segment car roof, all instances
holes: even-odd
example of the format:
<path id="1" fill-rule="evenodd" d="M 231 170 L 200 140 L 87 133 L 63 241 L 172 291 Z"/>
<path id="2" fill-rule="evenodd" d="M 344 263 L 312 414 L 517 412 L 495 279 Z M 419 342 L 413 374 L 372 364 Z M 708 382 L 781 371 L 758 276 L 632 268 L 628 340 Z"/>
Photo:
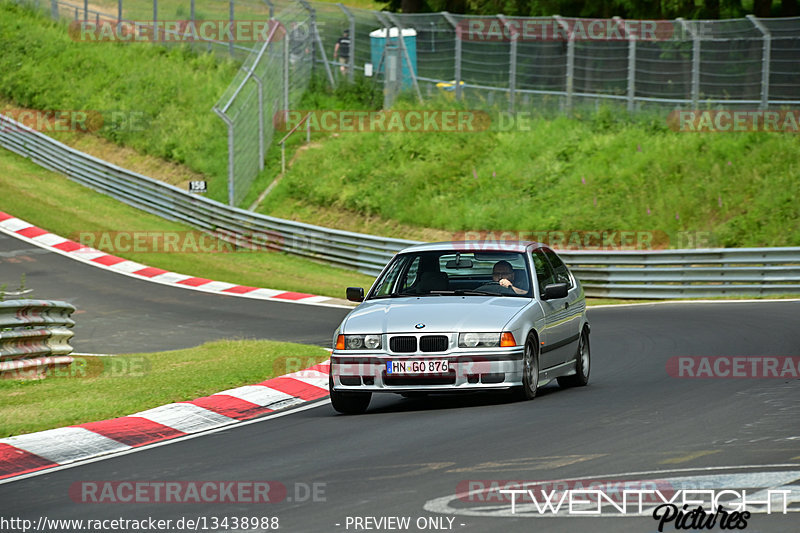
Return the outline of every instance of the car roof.
<path id="1" fill-rule="evenodd" d="M 532 241 L 512 241 L 488 239 L 482 240 L 452 241 L 417 244 L 399 251 L 398 253 L 433 251 L 450 251 L 473 252 L 525 252 L 528 247 L 539 248 L 548 248 L 544 244 Z"/>

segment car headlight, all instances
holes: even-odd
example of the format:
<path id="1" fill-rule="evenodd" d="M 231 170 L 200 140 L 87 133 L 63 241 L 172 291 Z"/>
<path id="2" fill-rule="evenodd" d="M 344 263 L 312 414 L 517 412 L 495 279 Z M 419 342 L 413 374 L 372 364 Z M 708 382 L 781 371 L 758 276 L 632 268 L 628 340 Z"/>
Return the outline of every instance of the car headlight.
<path id="1" fill-rule="evenodd" d="M 371 335 L 338 335 L 336 349 L 343 350 L 343 349 L 350 350 L 376 350 L 381 348 L 381 335 L 369 334 Z"/>
<path id="2" fill-rule="evenodd" d="M 464 348 L 487 347 L 499 347 L 501 334 L 499 333 L 478 333 L 469 332 L 467 333 L 460 333 L 458 343 L 459 347 Z"/>

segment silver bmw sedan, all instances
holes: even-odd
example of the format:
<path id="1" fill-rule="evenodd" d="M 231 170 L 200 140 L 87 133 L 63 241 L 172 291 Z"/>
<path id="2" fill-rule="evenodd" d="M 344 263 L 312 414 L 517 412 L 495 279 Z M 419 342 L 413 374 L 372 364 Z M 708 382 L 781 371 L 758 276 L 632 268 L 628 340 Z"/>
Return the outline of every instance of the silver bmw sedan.
<path id="1" fill-rule="evenodd" d="M 538 388 L 555 379 L 562 387 L 587 385 L 590 368 L 589 326 L 583 289 L 563 261 L 548 246 L 533 242 L 508 242 L 458 241 L 416 245 L 400 251 L 392 258 L 366 294 L 362 287 L 347 288 L 347 299 L 362 303 L 347 315 L 334 333 L 329 385 L 332 405 L 340 414 L 359 414 L 367 410 L 372 393 L 385 392 L 413 395 L 421 393 L 508 389 L 523 399 L 534 399 Z"/>

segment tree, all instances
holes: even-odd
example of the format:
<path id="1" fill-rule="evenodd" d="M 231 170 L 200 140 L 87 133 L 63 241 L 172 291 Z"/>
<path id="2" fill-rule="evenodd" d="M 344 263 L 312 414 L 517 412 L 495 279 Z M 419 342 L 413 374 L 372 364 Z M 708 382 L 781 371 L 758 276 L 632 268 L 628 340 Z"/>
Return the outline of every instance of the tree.
<path id="1" fill-rule="evenodd" d="M 736 18 L 744 16 L 747 12 L 742 6 L 742 0 L 481 0 L 390 0 L 389 10 L 408 13 L 447 11 L 458 14 L 493 15 L 500 13 L 511 16 L 551 16 L 557 14 L 568 17 L 609 18 L 615 16 L 630 19 L 673 19 L 679 17 L 690 19 L 699 18 L 705 19 Z M 776 0 L 775 5 L 780 2 L 779 16 L 800 16 L 800 0 Z M 758 17 L 768 17 L 773 15 L 773 0 L 753 0 L 753 13 Z"/>
<path id="2" fill-rule="evenodd" d="M 769 17 L 771 14 L 772 0 L 754 0 L 753 5 L 753 12 L 756 17 Z"/>

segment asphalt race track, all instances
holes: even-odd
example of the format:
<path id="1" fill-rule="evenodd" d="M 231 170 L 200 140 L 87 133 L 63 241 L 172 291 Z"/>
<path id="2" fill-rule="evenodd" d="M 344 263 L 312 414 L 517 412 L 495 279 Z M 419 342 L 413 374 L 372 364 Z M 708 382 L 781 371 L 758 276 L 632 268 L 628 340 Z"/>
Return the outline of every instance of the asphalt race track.
<path id="1" fill-rule="evenodd" d="M 263 531 L 275 523 L 258 519 L 277 516 L 280 531 L 298 532 L 337 531 L 658 532 L 658 522 L 649 516 L 554 516 L 522 506 L 513 514 L 509 502 L 455 494 L 503 480 L 600 480 L 604 483 L 630 482 L 630 487 L 656 486 L 673 490 L 705 489 L 746 491 L 789 490 L 788 512 L 754 513 L 747 521 L 746 532 L 790 533 L 800 530 L 800 428 L 800 378 L 691 378 L 671 376 L 667 369 L 669 358 L 692 356 L 755 357 L 800 356 L 800 302 L 786 302 L 667 304 L 590 310 L 592 365 L 589 387 L 563 390 L 551 383 L 531 402 L 513 402 L 506 394 L 444 395 L 410 399 L 393 396 L 375 397 L 365 416 L 337 416 L 326 400 L 243 425 L 0 484 L 1 517 L 29 519 L 46 531 L 75 530 L 49 524 L 43 519 L 140 520 L 173 520 L 164 531 Z M 144 283 L 79 264 L 56 255 L 30 251 L 28 282 L 39 296 L 68 299 L 86 311 L 77 321 L 99 320 L 102 325 L 85 327 L 79 335 L 102 343 L 139 336 L 152 350 L 199 343 L 204 335 L 270 337 L 324 343 L 344 310 L 228 298 L 156 287 L 151 294 Z M 92 503 L 86 487 L 120 487 L 119 482 L 166 483 L 179 481 L 216 486 L 229 482 L 271 482 L 272 503 L 247 503 L 241 494 L 223 503 L 168 502 L 163 495 L 156 501 L 108 503 L 122 493 L 113 491 L 100 503 Z M 1 252 L 27 248 L 19 241 L 2 238 Z M 257 519 L 254 527 L 233 522 L 245 517 Z M 14 276 L 21 263 L 1 263 Z M 21 531 L 18 525 L 0 524 L 2 531 Z M 389 517 L 409 518 L 408 528 Z M 685 531 L 668 522 L 663 531 Z M 180 519 L 202 520 L 191 527 Z M 101 530 L 116 530 L 110 521 Z M 175 329 L 187 332 L 175 339 Z M 142 328 L 156 327 L 144 336 Z"/>
<path id="2" fill-rule="evenodd" d="M 15 290 L 24 272 L 26 287 L 34 289 L 31 298 L 68 301 L 78 309 L 73 315 L 76 322 L 72 344 L 76 352 L 120 354 L 157 351 L 191 347 L 219 338 L 267 339 L 320 345 L 330 349 L 332 333 L 349 310 L 345 309 L 249 299 L 202 292 L 157 284 L 92 267 L 0 232 L 0 284 L 8 284 L 8 290 Z"/>

